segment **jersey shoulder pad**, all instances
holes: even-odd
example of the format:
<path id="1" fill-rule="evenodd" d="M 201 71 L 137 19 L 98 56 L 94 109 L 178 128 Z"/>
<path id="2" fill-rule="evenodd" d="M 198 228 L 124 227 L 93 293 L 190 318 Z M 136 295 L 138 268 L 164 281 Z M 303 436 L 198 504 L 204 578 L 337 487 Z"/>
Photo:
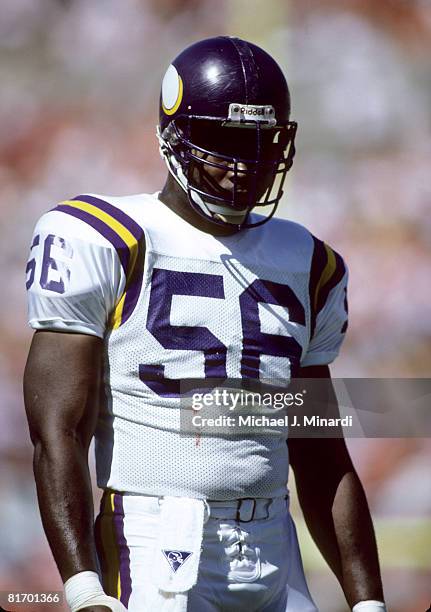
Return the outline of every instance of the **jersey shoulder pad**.
<path id="1" fill-rule="evenodd" d="M 78 196 L 70 200 L 65 200 L 57 205 L 52 212 L 61 212 L 70 219 L 74 219 L 87 226 L 104 238 L 117 252 L 124 272 L 128 277 L 135 268 L 136 260 L 143 260 L 144 240 L 144 230 L 136 221 L 120 207 L 112 202 L 113 198 L 86 194 Z M 121 201 L 121 198 L 115 198 L 116 201 Z"/>

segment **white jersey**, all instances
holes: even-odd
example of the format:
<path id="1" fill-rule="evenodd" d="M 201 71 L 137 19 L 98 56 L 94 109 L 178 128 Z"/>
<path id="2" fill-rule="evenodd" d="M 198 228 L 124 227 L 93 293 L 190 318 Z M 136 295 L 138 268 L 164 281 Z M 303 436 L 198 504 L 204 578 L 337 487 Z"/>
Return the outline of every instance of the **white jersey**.
<path id="1" fill-rule="evenodd" d="M 83 196 L 62 203 L 42 217 L 35 229 L 28 265 L 29 322 L 33 328 L 93 334 L 105 339 L 105 404 L 101 407 L 96 436 L 96 462 L 99 487 L 157 496 L 168 495 L 225 500 L 244 497 L 277 497 L 285 495 L 288 475 L 287 431 L 281 430 L 278 435 L 209 436 L 202 439 L 180 435 L 180 398 L 181 380 L 219 378 L 281 380 L 287 384 L 298 367 L 330 363 L 337 356 L 347 324 L 346 269 L 341 257 L 297 223 L 276 219 L 228 237 L 215 237 L 192 226 L 159 201 L 156 194 L 125 197 Z"/>

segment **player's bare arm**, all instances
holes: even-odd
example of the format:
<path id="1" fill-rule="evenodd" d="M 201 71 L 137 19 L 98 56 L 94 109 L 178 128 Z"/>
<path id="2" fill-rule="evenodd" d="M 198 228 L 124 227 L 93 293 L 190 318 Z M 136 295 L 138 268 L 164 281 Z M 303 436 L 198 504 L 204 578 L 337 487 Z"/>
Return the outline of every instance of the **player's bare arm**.
<path id="1" fill-rule="evenodd" d="M 301 366 L 311 375 L 328 377 L 327 365 L 336 359 L 347 328 L 347 268 L 341 256 L 301 225 L 274 217 L 294 157 L 297 123 L 290 118 L 290 91 L 280 67 L 266 51 L 244 40 L 222 36 L 199 41 L 181 52 L 167 68 L 161 87 L 158 134 L 160 151 L 170 175 L 161 193 L 124 196 L 84 194 L 62 202 L 41 218 L 35 229 L 26 270 L 30 326 L 39 330 L 33 342 L 25 377 L 27 410 L 35 449 L 35 471 L 43 524 L 62 577 L 70 610 L 130 612 L 227 610 L 233 612 L 318 612 L 306 582 L 286 488 L 288 476 L 287 425 L 271 435 L 246 430 L 239 435 L 182 436 L 182 381 L 199 379 L 280 380 L 285 387 Z M 374 536 L 366 501 L 343 441 L 291 440 L 290 450 L 301 502 L 311 532 L 341 583 L 353 612 L 384 611 Z M 97 483 L 104 491 L 93 538 L 93 515 L 87 453 L 93 432 L 95 437 Z M 98 402 L 99 383 L 106 401 Z M 105 370 L 101 379 L 102 350 Z"/>
<path id="2" fill-rule="evenodd" d="M 87 457 L 97 418 L 101 360 L 102 340 L 94 336 L 80 334 L 39 331 L 34 335 L 25 371 L 24 384 L 25 401 L 31 437 L 34 447 L 34 469 L 40 512 L 46 535 L 63 581 L 82 571 L 96 571 L 96 557 L 93 533 L 93 503 Z M 106 612 L 109 608 L 102 606 L 82 608 L 88 612 Z"/>
<path id="3" fill-rule="evenodd" d="M 288 441 L 290 463 L 294 471 L 299 500 L 307 526 L 316 544 L 340 583 L 350 607 L 361 601 L 374 600 L 383 601 L 383 592 L 374 530 L 364 490 L 353 465 L 343 438 L 293 438 Z M 328 366 L 314 366 L 300 369 L 299 376 L 303 378 L 326 378 L 328 383 L 325 388 L 328 394 L 327 400 L 332 410 L 336 403 L 335 393 L 332 385 Z M 306 391 L 313 390 L 313 384 Z"/>

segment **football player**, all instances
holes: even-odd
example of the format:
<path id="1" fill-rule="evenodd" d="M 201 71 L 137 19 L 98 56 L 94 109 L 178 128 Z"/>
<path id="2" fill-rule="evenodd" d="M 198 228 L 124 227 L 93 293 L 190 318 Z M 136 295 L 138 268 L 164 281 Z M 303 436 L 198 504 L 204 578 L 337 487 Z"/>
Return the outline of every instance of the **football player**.
<path id="1" fill-rule="evenodd" d="M 329 402 L 334 403 L 328 365 L 336 358 L 347 327 L 346 270 L 342 257 L 302 226 L 273 217 L 295 152 L 296 123 L 290 120 L 290 97 L 286 80 L 276 61 L 258 46 L 237 38 L 217 37 L 201 41 L 185 49 L 166 70 L 161 91 L 158 139 L 169 173 L 161 193 L 119 197 L 84 194 L 62 202 L 41 218 L 35 229 L 26 273 L 30 324 L 35 330 L 25 373 L 25 399 L 34 452 L 34 468 L 43 526 L 63 581 L 70 610 L 100 612 L 108 610 L 214 612 L 218 611 L 307 612 L 318 610 L 306 585 L 295 528 L 290 514 L 287 485 L 289 462 L 294 471 L 300 501 L 309 530 L 344 591 L 349 606 L 356 612 L 380 612 L 385 609 L 374 532 L 364 492 L 342 438 L 289 437 L 289 427 L 271 431 L 184 435 L 185 381 L 277 381 L 285 388 L 297 377 L 327 380 Z M 87 456 L 93 435 L 96 442 L 97 480 L 104 493 L 93 531 L 92 498 Z"/>

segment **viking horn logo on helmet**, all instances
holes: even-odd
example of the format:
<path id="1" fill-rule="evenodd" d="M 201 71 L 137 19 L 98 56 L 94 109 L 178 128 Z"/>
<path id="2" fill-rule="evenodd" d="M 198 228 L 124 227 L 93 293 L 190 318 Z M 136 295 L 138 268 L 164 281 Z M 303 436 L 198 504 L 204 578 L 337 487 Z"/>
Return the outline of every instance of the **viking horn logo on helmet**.
<path id="1" fill-rule="evenodd" d="M 158 129 L 160 152 L 171 174 L 187 194 L 189 203 L 195 211 L 208 220 L 218 224 L 235 226 L 239 229 L 261 225 L 273 216 L 282 195 L 286 174 L 292 165 L 295 149 L 294 143 L 297 123 L 290 120 L 290 94 L 286 80 L 279 66 L 269 54 L 259 47 L 241 39 L 221 36 L 203 40 L 188 47 L 173 60 L 164 76 L 160 98 L 160 123 Z M 231 171 L 228 184 L 221 186 L 211 176 L 215 169 Z M 257 206 L 273 206 L 267 217 L 253 219 L 249 213 Z M 235 222 L 226 221 L 225 216 Z"/>
<path id="2" fill-rule="evenodd" d="M 178 109 L 181 103 L 183 95 L 183 82 L 175 66 L 171 64 L 165 74 L 162 84 L 161 99 L 161 103 L 163 111 L 166 115 L 173 115 Z"/>

